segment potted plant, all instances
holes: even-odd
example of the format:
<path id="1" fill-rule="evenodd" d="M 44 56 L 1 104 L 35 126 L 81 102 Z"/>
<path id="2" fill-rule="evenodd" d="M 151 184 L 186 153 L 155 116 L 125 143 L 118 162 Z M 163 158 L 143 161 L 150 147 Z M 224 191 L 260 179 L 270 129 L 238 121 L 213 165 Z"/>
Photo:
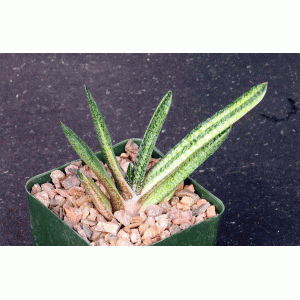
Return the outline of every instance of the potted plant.
<path id="1" fill-rule="evenodd" d="M 95 176 L 94 180 L 86 173 L 77 168 L 76 175 L 92 203 L 103 219 L 98 225 L 98 230 L 105 232 L 104 225 L 111 225 L 117 216 L 126 214 L 131 218 L 137 218 L 157 205 L 170 202 L 178 186 L 183 183 L 187 185 L 192 184 L 200 198 L 205 200 L 216 209 L 217 215 L 210 219 L 206 219 L 179 232 L 157 241 L 148 244 L 157 245 L 215 245 L 218 226 L 224 207 L 222 202 L 190 178 L 188 176 L 222 145 L 229 133 L 232 125 L 262 100 L 267 90 L 267 83 L 263 83 L 254 87 L 208 119 L 200 124 L 164 156 L 159 150 L 154 147 L 158 136 L 169 110 L 172 100 L 172 92 L 168 92 L 161 101 L 153 116 L 142 140 L 138 139 L 131 140 L 140 146 L 133 164 L 129 163 L 125 174 L 121 169 L 116 157 L 122 153 L 128 140 L 113 146 L 103 117 L 95 101 L 86 87 L 86 92 L 98 139 L 100 144 L 101 152 L 95 153 L 69 128 L 61 122 L 62 129 L 70 143 L 82 160 Z M 33 240 L 35 245 L 89 245 L 89 243 L 68 226 L 54 213 L 32 194 L 31 190 L 35 184 L 50 182 L 53 170 L 37 176 L 28 181 L 25 187 L 28 194 Z M 162 158 L 147 173 L 150 157 Z M 69 163 L 55 170 L 62 171 Z M 149 229 L 149 236 L 143 238 L 153 238 Z M 94 181 L 101 182 L 101 186 Z M 197 211 L 201 211 L 202 204 Z"/>

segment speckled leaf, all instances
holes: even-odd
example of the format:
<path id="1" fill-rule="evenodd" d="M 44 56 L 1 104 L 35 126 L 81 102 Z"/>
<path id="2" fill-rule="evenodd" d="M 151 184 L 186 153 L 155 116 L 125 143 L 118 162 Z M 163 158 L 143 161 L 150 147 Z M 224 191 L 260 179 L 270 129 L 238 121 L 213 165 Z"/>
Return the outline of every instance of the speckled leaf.
<path id="1" fill-rule="evenodd" d="M 234 101 L 199 125 L 193 130 L 180 142 L 171 150 L 167 154 L 167 155 L 154 166 L 145 177 L 142 193 L 146 193 L 151 190 L 152 190 L 174 172 L 200 149 L 219 134 L 238 120 L 259 103 L 263 98 L 267 89 L 267 83 L 263 83 L 254 87 Z"/>
<path id="2" fill-rule="evenodd" d="M 134 167 L 133 184 L 133 190 L 138 194 L 140 193 L 142 185 L 146 171 L 152 152 L 165 119 L 168 113 L 172 100 L 172 93 L 170 90 L 163 98 L 159 104 L 149 124 L 145 133 L 141 144 L 139 150 L 135 163 Z"/>
<path id="3" fill-rule="evenodd" d="M 129 163 L 126 174 L 125 178 L 126 182 L 130 185 L 128 186 L 132 186 L 133 178 L 133 169 L 131 163 Z"/>
<path id="4" fill-rule="evenodd" d="M 196 169 L 209 157 L 221 146 L 228 136 L 232 127 L 228 128 L 208 143 L 181 165 L 181 167 L 151 192 L 141 197 L 137 203 L 137 207 L 142 205 L 140 210 L 143 211 L 148 205 L 155 204 L 159 203 L 160 201 L 164 201 L 165 197 L 168 197 L 180 183 L 184 180 Z"/>
<path id="5" fill-rule="evenodd" d="M 124 177 L 121 169 L 116 159 L 116 157 L 113 151 L 112 146 L 110 135 L 104 119 L 96 103 L 91 94 L 87 88 L 85 88 L 89 105 L 94 123 L 95 129 L 99 142 L 101 150 L 103 153 L 104 159 L 108 166 L 110 170 L 115 181 L 116 186 L 125 200 L 132 198 L 134 194 L 132 190 L 126 181 Z"/>
<path id="6" fill-rule="evenodd" d="M 112 220 L 113 216 L 112 212 L 112 208 L 111 204 L 109 200 L 106 196 L 96 184 L 94 181 L 87 176 L 83 174 L 81 170 L 77 169 L 77 173 L 88 194 L 91 198 L 97 210 L 108 220 Z"/>
<path id="7" fill-rule="evenodd" d="M 74 149 L 84 162 L 88 165 L 98 178 L 106 189 L 110 196 L 112 205 L 114 210 L 124 209 L 124 203 L 123 199 L 119 193 L 112 180 L 110 176 L 106 170 L 103 165 L 90 148 L 69 128 L 61 122 L 62 129 L 70 143 Z"/>

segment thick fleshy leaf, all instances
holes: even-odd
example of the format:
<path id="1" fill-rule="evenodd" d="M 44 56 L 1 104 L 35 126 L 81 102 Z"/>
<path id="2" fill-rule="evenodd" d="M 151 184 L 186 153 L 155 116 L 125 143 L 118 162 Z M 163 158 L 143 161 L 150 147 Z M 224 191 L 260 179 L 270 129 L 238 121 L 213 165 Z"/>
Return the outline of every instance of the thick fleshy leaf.
<path id="1" fill-rule="evenodd" d="M 174 188 L 170 193 L 159 201 L 160 203 L 164 202 L 168 202 L 173 196 L 175 192 L 176 188 Z"/>
<path id="2" fill-rule="evenodd" d="M 237 121 L 262 100 L 267 90 L 267 82 L 256 86 L 251 89 L 244 94 L 199 125 L 193 130 L 172 149 L 167 153 L 165 157 L 156 164 L 145 177 L 143 188 L 141 193 L 146 193 L 152 190 L 179 168 L 206 144 L 219 135 L 223 131 Z"/>
<path id="3" fill-rule="evenodd" d="M 118 163 L 112 147 L 110 135 L 104 119 L 96 103 L 91 94 L 87 88 L 85 88 L 89 105 L 93 120 L 95 128 L 99 142 L 101 150 L 103 153 L 104 159 L 108 166 L 110 170 L 115 181 L 116 186 L 125 200 L 132 198 L 134 195 L 133 191 L 127 183 L 123 175 L 123 173 Z"/>
<path id="4" fill-rule="evenodd" d="M 97 210 L 108 220 L 112 220 L 113 218 L 112 208 L 111 204 L 109 200 L 106 196 L 96 184 L 92 179 L 82 173 L 82 171 L 78 169 L 77 172 L 78 175 L 88 194 L 91 198 Z"/>
<path id="5" fill-rule="evenodd" d="M 172 93 L 170 90 L 163 98 L 159 104 L 149 124 L 145 133 L 141 144 L 139 150 L 135 163 L 134 167 L 133 186 L 133 190 L 138 194 L 140 193 L 142 185 L 148 164 L 151 157 L 152 152 L 165 119 L 168 113 L 172 100 Z"/>
<path id="6" fill-rule="evenodd" d="M 203 147 L 191 157 L 181 165 L 182 166 L 178 169 L 162 183 L 152 191 L 140 197 L 136 207 L 137 210 L 141 206 L 140 210 L 143 211 L 148 205 L 155 204 L 159 203 L 160 201 L 164 201 L 165 197 L 168 197 L 180 183 L 184 180 L 196 169 L 209 157 L 221 146 L 228 136 L 231 129 L 231 127 L 229 127 L 215 138 Z"/>
<path id="7" fill-rule="evenodd" d="M 110 176 L 106 170 L 103 165 L 93 152 L 87 145 L 87 144 L 80 139 L 73 131 L 61 122 L 62 129 L 70 143 L 74 149 L 84 162 L 88 165 L 98 178 L 101 182 L 109 194 L 110 198 L 114 211 L 124 209 L 124 201 L 114 184 Z"/>
<path id="8" fill-rule="evenodd" d="M 131 163 L 129 163 L 126 174 L 125 178 L 126 182 L 130 185 L 128 186 L 132 186 L 133 178 L 133 169 Z"/>

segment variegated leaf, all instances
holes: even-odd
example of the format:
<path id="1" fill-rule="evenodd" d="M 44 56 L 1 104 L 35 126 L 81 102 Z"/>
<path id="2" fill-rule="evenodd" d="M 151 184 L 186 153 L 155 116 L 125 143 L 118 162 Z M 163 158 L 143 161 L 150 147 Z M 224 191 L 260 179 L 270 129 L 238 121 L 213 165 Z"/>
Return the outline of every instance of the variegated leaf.
<path id="1" fill-rule="evenodd" d="M 95 128 L 99 142 L 101 150 L 103 153 L 104 159 L 108 166 L 110 170 L 115 181 L 116 186 L 125 200 L 132 198 L 134 194 L 132 190 L 126 181 L 124 177 L 121 169 L 116 159 L 112 146 L 110 135 L 104 119 L 96 103 L 91 94 L 87 88 L 85 88 L 89 105 L 93 120 Z"/>
<path id="2" fill-rule="evenodd" d="M 112 208 L 111 204 L 109 200 L 106 196 L 96 184 L 94 181 L 87 176 L 83 174 L 81 170 L 77 169 L 77 173 L 88 194 L 91 198 L 97 210 L 108 220 L 112 220 L 113 218 Z"/>
<path id="3" fill-rule="evenodd" d="M 133 169 L 131 163 L 129 163 L 126 173 L 125 179 L 126 181 L 129 185 L 130 186 L 132 186 L 133 178 Z"/>
<path id="4" fill-rule="evenodd" d="M 172 149 L 168 152 L 166 156 L 149 171 L 145 178 L 142 193 L 146 193 L 153 189 L 172 174 L 174 172 L 200 149 L 211 140 L 217 136 L 223 131 L 237 121 L 262 100 L 267 90 L 267 82 L 254 87 L 208 119 L 199 125 L 193 130 Z"/>
<path id="5" fill-rule="evenodd" d="M 152 204 L 156 204 L 164 200 L 165 197 L 169 196 L 170 193 L 174 192 L 174 189 L 184 180 L 197 168 L 210 156 L 221 146 L 228 136 L 231 129 L 231 127 L 229 127 L 215 138 L 203 147 L 197 152 L 182 164 L 180 168 L 179 168 L 164 181 L 151 192 L 149 192 L 141 197 L 137 203 L 136 208 L 137 209 L 141 206 L 140 210 L 143 211 L 147 206 Z"/>
<path id="6" fill-rule="evenodd" d="M 61 122 L 62 129 L 70 143 L 74 149 L 84 162 L 88 165 L 98 178 L 101 182 L 109 194 L 114 211 L 120 209 L 124 209 L 124 201 L 114 184 L 110 176 L 106 170 L 103 165 L 90 148 L 69 128 Z"/>
<path id="7" fill-rule="evenodd" d="M 159 134 L 161 130 L 162 126 L 167 115 L 172 101 L 172 93 L 170 90 L 163 98 L 159 104 L 149 124 L 145 133 L 141 144 L 139 148 L 138 154 L 136 159 L 134 167 L 133 184 L 133 190 L 139 195 L 149 161 Z"/>

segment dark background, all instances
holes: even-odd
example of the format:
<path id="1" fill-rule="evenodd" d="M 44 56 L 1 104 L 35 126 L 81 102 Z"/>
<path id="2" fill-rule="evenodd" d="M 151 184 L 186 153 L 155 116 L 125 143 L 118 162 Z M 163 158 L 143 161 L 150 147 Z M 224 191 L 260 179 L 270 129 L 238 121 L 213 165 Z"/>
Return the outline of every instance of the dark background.
<path id="1" fill-rule="evenodd" d="M 220 226 L 217 245 L 300 245 L 300 187 L 299 122 L 300 54 L 0 54 L 0 118 L 1 140 L 0 171 L 1 177 L 0 200 L 0 245 L 32 245 L 27 197 L 24 187 L 27 179 L 79 158 L 60 129 L 60 120 L 70 127 L 96 152 L 99 148 L 84 90 L 84 85 L 88 86 L 104 116 L 114 144 L 132 137 L 142 138 L 153 113 L 161 99 L 168 90 L 173 91 L 173 102 L 156 145 L 165 154 L 197 125 L 255 85 L 264 82 L 268 82 L 268 91 L 262 102 L 234 125 L 228 138 L 221 148 L 193 173 L 192 178 L 222 200 L 226 207 Z"/>

